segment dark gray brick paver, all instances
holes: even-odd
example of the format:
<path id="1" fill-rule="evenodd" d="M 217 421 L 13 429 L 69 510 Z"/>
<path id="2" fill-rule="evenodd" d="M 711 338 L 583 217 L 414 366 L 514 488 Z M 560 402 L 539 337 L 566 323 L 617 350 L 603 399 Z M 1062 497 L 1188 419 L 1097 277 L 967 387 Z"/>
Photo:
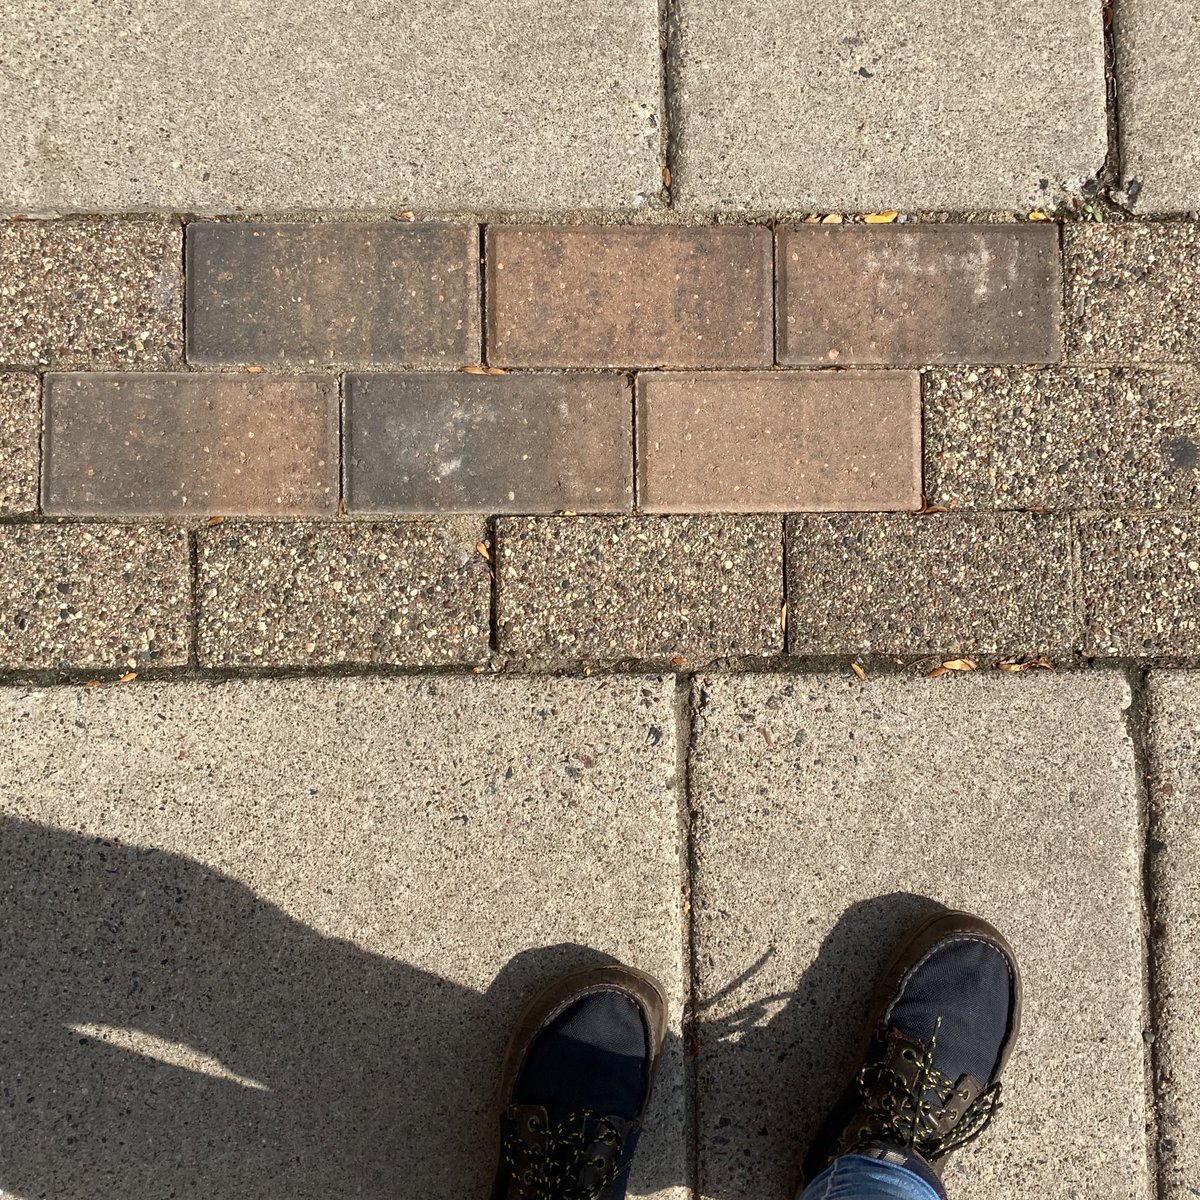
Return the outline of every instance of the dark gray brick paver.
<path id="1" fill-rule="evenodd" d="M 453 374 L 350 375 L 344 383 L 344 448 L 347 510 L 351 512 L 372 513 L 618 511 L 631 509 L 633 501 L 632 408 L 629 381 L 621 376 L 511 374 L 504 376 Z"/>
<path id="2" fill-rule="evenodd" d="M 453 522 L 248 524 L 230 522 L 200 531 L 197 596 L 199 614 L 198 655 L 205 666 L 307 666 L 342 663 L 425 665 L 480 662 L 487 659 L 489 640 L 490 571 L 476 547 L 485 535 L 483 522 L 467 519 Z"/>
<path id="3" fill-rule="evenodd" d="M 772 364 L 772 236 L 766 227 L 546 227 L 490 226 L 487 231 L 487 340 L 490 361 L 504 367 L 752 367 Z"/>
<path id="4" fill-rule="evenodd" d="M 184 531 L 150 527 L 87 525 L 0 525 L 0 669 L 136 669 L 146 666 L 183 665 L 188 659 L 190 598 L 188 550 Z"/>
<path id="5" fill-rule="evenodd" d="M 108 367 L 115 366 L 170 367 L 181 360 L 183 311 L 182 228 L 174 218 L 138 217 L 0 222 L 0 366 Z"/>
<path id="6" fill-rule="evenodd" d="M 45 462 L 42 486 L 43 507 L 48 514 L 117 516 L 300 515 L 336 512 L 338 501 L 338 402 L 336 381 L 322 378 L 288 379 L 267 376 L 123 373 L 49 376 L 45 393 Z"/>
<path id="7" fill-rule="evenodd" d="M 794 516 L 788 522 L 788 650 L 800 654 L 838 654 L 876 652 L 899 654 L 1029 654 L 1067 650 L 1076 644 L 1072 587 L 1069 522 L 1066 517 L 1014 513 L 970 516 Z"/>
<path id="8" fill-rule="evenodd" d="M 187 359 L 197 365 L 256 364 L 311 366 L 373 364 L 436 367 L 479 362 L 479 300 L 478 229 L 474 225 L 383 223 L 321 224 L 192 223 L 188 228 Z"/>
<path id="9" fill-rule="evenodd" d="M 500 650 L 541 659 L 608 660 L 635 658 L 704 660 L 727 655 L 766 655 L 782 650 L 782 523 L 780 518 L 743 516 L 501 518 L 497 523 L 497 573 Z"/>
<path id="10" fill-rule="evenodd" d="M 781 229 L 777 235 L 777 310 L 779 362 L 800 365 L 919 365 L 937 363 L 1002 363 L 1055 362 L 1061 357 L 1062 294 L 1058 234 L 1055 225 L 945 225 L 921 226 L 815 225 Z"/>
<path id="11" fill-rule="evenodd" d="M 1192 368 L 1104 368 L 1059 367 L 1043 369 L 939 369 L 925 375 L 925 488 L 930 503 L 967 508 L 1008 509 L 1146 509 L 1196 505 L 1200 498 L 1200 372 Z"/>
<path id="12" fill-rule="evenodd" d="M 919 378 L 914 372 L 854 372 L 649 373 L 638 376 L 639 505 L 647 511 L 676 512 L 826 510 L 909 510 L 921 507 L 921 427 Z"/>

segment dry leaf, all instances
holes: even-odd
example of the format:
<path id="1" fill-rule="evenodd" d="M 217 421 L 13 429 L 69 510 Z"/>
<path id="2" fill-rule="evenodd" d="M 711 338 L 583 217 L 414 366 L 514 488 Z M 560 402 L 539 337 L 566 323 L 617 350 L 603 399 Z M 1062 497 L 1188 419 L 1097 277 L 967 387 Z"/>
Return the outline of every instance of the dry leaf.
<path id="1" fill-rule="evenodd" d="M 871 224 L 885 224 L 895 222 L 898 216 L 898 212 L 893 210 L 864 214 L 862 219 L 864 223 Z"/>
<path id="2" fill-rule="evenodd" d="M 674 665 L 681 666 L 686 664 L 687 660 L 684 656 L 678 655 L 672 657 L 671 661 Z"/>
<path id="3" fill-rule="evenodd" d="M 975 670 L 977 667 L 977 661 L 967 658 L 960 658 L 944 661 L 941 665 L 946 671 L 957 671 L 962 672 Z"/>
<path id="4" fill-rule="evenodd" d="M 129 672 L 119 676 L 119 681 L 124 683 L 136 680 L 138 676 L 136 672 Z"/>
<path id="5" fill-rule="evenodd" d="M 92 679 L 85 682 L 85 687 L 89 688 L 93 688 L 102 686 L 103 682 L 101 679 Z"/>
<path id="6" fill-rule="evenodd" d="M 481 541 L 477 543 L 475 548 L 477 553 L 487 561 L 491 562 L 489 549 L 484 542 Z"/>
<path id="7" fill-rule="evenodd" d="M 808 224 L 819 223 L 822 219 L 817 215 L 809 215 L 802 218 L 802 223 Z"/>
<path id="8" fill-rule="evenodd" d="M 1006 672 L 1020 672 L 1027 669 L 1028 664 L 1026 664 L 1010 660 L 1002 660 L 996 664 L 997 669 Z"/>
<path id="9" fill-rule="evenodd" d="M 1046 221 L 1050 220 L 1046 213 L 1038 210 L 1030 211 L 1027 218 L 1031 221 Z"/>
<path id="10" fill-rule="evenodd" d="M 410 222 L 416 219 L 413 210 L 404 210 L 397 215 L 399 215 L 399 219 Z"/>
<path id="11" fill-rule="evenodd" d="M 916 515 L 926 515 L 944 513 L 949 511 L 948 507 L 943 505 L 923 503 L 922 507 L 917 511 Z"/>
<path id="12" fill-rule="evenodd" d="M 244 368 L 245 373 L 255 374 L 262 373 L 264 367 L 257 365 L 249 365 Z"/>
<path id="13" fill-rule="evenodd" d="M 939 666 L 928 673 L 928 678 L 937 678 L 950 673 L 948 669 L 943 666 Z"/>
<path id="14" fill-rule="evenodd" d="M 787 619 L 788 607 L 786 602 L 781 606 L 780 617 L 780 626 L 782 631 L 786 632 L 787 626 Z"/>
<path id="15" fill-rule="evenodd" d="M 563 510 L 559 510 L 558 515 L 564 517 L 573 517 L 578 514 L 573 510 Z"/>
<path id="16" fill-rule="evenodd" d="M 216 526 L 222 524 L 227 519 L 223 516 L 214 516 L 209 518 L 208 523 L 209 526 Z"/>
<path id="17" fill-rule="evenodd" d="M 507 373 L 506 369 L 494 366 L 489 366 L 484 369 L 484 373 L 488 375 L 504 375 Z"/>
<path id="18" fill-rule="evenodd" d="M 477 364 L 468 364 L 460 367 L 459 371 L 463 373 L 472 374 L 487 374 L 488 370 L 484 366 Z"/>
<path id="19" fill-rule="evenodd" d="M 842 223 L 843 218 L 840 214 L 834 213 L 829 213 L 821 219 L 821 224 L 837 224 Z"/>
<path id="20" fill-rule="evenodd" d="M 663 187 L 670 190 L 672 178 L 671 172 L 669 167 L 664 167 L 662 173 Z"/>
<path id="21" fill-rule="evenodd" d="M 867 678 L 867 674 L 863 667 L 859 663 L 852 661 L 850 665 L 852 672 L 856 675 L 859 680 L 865 681 Z"/>

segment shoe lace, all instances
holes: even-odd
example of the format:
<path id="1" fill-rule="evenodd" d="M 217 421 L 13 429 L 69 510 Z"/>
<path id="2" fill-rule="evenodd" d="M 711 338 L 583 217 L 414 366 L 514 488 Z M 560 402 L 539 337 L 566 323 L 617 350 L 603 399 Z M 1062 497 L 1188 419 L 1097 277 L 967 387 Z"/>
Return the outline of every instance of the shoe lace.
<path id="1" fill-rule="evenodd" d="M 906 1048 L 901 1052 L 908 1061 L 915 1063 L 915 1074 L 909 1079 L 881 1063 L 867 1064 L 859 1074 L 858 1086 L 868 1120 L 856 1140 L 857 1146 L 880 1141 L 916 1151 L 931 1162 L 975 1140 L 985 1131 L 1001 1107 L 1001 1086 L 998 1080 L 967 1103 L 967 1093 L 958 1091 L 957 1082 L 934 1066 L 940 1017 L 931 1036 L 920 1052 Z M 938 1126 L 948 1117 L 954 1122 L 942 1133 Z"/>
<path id="2" fill-rule="evenodd" d="M 598 1200 L 617 1177 L 622 1166 L 620 1152 L 608 1158 L 596 1154 L 596 1148 L 603 1145 L 621 1147 L 622 1133 L 611 1119 L 587 1110 L 580 1110 L 555 1123 L 542 1123 L 538 1117 L 529 1118 L 530 1131 L 542 1136 L 533 1142 L 523 1139 L 515 1122 L 505 1129 L 502 1141 L 503 1156 L 512 1173 L 520 1200 Z M 593 1172 L 592 1177 L 584 1179 L 589 1167 Z"/>

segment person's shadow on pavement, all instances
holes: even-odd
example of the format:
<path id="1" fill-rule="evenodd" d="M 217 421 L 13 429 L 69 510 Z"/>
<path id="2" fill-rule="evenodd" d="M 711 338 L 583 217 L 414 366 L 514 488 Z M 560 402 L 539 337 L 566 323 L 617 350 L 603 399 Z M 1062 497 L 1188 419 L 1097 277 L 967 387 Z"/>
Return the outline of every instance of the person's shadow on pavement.
<path id="1" fill-rule="evenodd" d="M 525 952 L 511 960 L 485 993 L 315 932 L 230 878 L 182 855 L 120 845 L 0 815 L 0 1194 L 68 1200 L 127 1200 L 131 1197 L 234 1197 L 269 1200 L 486 1197 L 491 1178 L 498 1064 L 509 1029 L 523 1001 L 558 973 L 607 960 L 582 946 L 566 945 Z M 836 1055 L 835 1022 L 814 1020 L 886 954 L 877 934 L 893 924 L 891 897 L 879 900 L 876 915 L 853 909 L 853 940 L 846 942 L 847 917 L 838 923 L 795 996 L 768 1019 L 754 1009 L 700 1025 L 698 1036 L 705 1080 L 725 1077 L 721 1103 L 762 1105 L 764 1088 L 738 1091 L 753 1066 L 790 1059 L 796 1066 Z M 655 1153 L 652 1138 L 634 1176 L 639 1193 L 688 1184 L 687 1153 Z M 713 1146 L 714 1150 L 778 1153 L 791 1173 L 800 1149 L 795 1124 L 765 1146 Z M 745 1179 L 717 1169 L 707 1194 L 735 1200 Z M 487 937 L 483 920 L 463 936 Z M 676 1042 L 665 1054 L 676 1063 L 682 1049 Z M 738 1118 L 761 1125 L 761 1111 Z M 799 1074 L 788 1088 L 805 1088 Z"/>

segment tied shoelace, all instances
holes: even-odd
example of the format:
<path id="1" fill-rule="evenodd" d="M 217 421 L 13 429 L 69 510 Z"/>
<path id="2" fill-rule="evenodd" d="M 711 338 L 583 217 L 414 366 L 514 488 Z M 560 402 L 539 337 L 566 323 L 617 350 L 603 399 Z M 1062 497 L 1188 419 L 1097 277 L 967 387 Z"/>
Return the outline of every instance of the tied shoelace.
<path id="1" fill-rule="evenodd" d="M 968 1093 L 959 1090 L 955 1081 L 934 1066 L 939 1018 L 928 1043 L 921 1052 L 905 1049 L 902 1055 L 916 1066 L 915 1078 L 910 1080 L 882 1064 L 868 1064 L 859 1075 L 859 1087 L 864 1108 L 872 1120 L 856 1139 L 859 1146 L 868 1142 L 882 1141 L 916 1151 L 929 1161 L 933 1161 L 973 1141 L 983 1133 L 1001 1107 L 999 1080 L 967 1102 Z M 947 1130 L 939 1133 L 939 1126 L 948 1117 L 953 1123 Z"/>
<path id="2" fill-rule="evenodd" d="M 585 1110 L 570 1114 L 559 1123 L 545 1123 L 537 1116 L 521 1119 L 538 1138 L 532 1142 L 525 1140 L 516 1120 L 509 1122 L 503 1135 L 503 1153 L 521 1200 L 597 1200 L 616 1178 L 621 1166 L 620 1152 L 606 1157 L 595 1152 L 602 1146 L 620 1147 L 623 1135 L 611 1119 Z"/>

